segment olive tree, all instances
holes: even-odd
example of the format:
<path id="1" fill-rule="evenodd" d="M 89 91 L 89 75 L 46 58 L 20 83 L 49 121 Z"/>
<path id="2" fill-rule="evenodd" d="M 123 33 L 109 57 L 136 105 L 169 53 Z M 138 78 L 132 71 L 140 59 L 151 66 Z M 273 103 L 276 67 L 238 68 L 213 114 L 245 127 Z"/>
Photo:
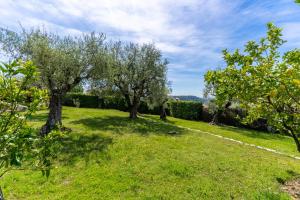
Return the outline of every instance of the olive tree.
<path id="1" fill-rule="evenodd" d="M 42 135 L 47 135 L 53 128 L 62 128 L 62 101 L 65 94 L 70 91 L 81 82 L 86 79 L 88 79 L 95 68 L 99 72 L 103 66 L 105 51 L 103 47 L 103 43 L 105 38 L 103 34 L 97 34 L 93 33 L 80 36 L 61 36 L 38 29 L 34 29 L 29 31 L 24 30 L 19 33 L 14 32 L 4 29 L 2 29 L 0 33 L 0 43 L 4 51 L 9 55 L 14 58 L 30 59 L 37 66 L 40 73 L 40 78 L 42 85 L 48 89 L 50 98 L 48 118 L 46 124 L 42 127 L 41 132 Z"/>
<path id="2" fill-rule="evenodd" d="M 146 100 L 151 97 L 154 98 L 154 96 L 157 91 L 164 90 L 166 82 L 167 61 L 163 59 L 160 51 L 152 44 L 144 44 L 142 45 L 131 43 L 114 42 L 109 45 L 110 54 L 109 65 L 109 77 L 108 81 L 113 88 L 122 94 L 126 101 L 129 108 L 130 113 L 129 117 L 133 119 L 137 118 L 137 112 L 141 99 Z"/>
<path id="3" fill-rule="evenodd" d="M 251 41 L 246 44 L 243 53 L 239 49 L 230 54 L 226 49 L 223 53 L 225 61 L 227 65 L 225 69 L 213 71 L 208 71 L 205 77 L 206 83 L 214 86 L 211 93 L 215 95 L 215 99 L 218 105 L 224 105 L 229 101 L 235 101 L 239 103 L 241 107 L 247 111 L 247 115 L 243 122 L 249 123 L 261 118 L 266 119 L 269 125 L 275 128 L 282 133 L 289 135 L 294 139 L 298 151 L 300 151 L 300 145 L 298 137 L 300 130 L 300 50 L 297 49 L 289 51 L 282 55 L 279 51 L 279 47 L 285 42 L 282 38 L 281 29 L 270 23 L 268 26 L 267 36 L 258 42 Z"/>

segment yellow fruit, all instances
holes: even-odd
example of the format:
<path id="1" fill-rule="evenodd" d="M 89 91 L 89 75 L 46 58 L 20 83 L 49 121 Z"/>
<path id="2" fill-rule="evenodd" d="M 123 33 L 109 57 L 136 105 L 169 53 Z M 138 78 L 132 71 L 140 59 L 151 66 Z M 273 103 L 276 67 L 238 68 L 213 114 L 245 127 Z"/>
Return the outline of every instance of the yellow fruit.
<path id="1" fill-rule="evenodd" d="M 299 86 L 300 86 L 300 80 L 298 79 L 293 79 L 293 83 Z"/>

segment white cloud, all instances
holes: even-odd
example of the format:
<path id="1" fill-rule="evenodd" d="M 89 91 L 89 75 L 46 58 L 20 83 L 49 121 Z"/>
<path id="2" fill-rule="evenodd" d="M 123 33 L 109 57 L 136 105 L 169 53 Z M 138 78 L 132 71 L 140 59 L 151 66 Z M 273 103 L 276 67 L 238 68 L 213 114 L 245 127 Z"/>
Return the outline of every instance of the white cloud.
<path id="1" fill-rule="evenodd" d="M 300 48 L 300 22 L 290 22 L 286 23 L 280 24 L 283 29 L 283 35 L 285 40 L 287 40 L 287 46 L 293 48 Z"/>
<path id="2" fill-rule="evenodd" d="M 19 28 L 19 22 L 25 27 L 43 25 L 47 29 L 62 34 L 78 34 L 83 31 L 96 31 L 106 33 L 109 39 L 118 39 L 139 42 L 154 42 L 163 52 L 170 61 L 170 77 L 180 82 L 183 88 L 183 80 L 189 82 L 196 81 L 197 77 L 207 69 L 213 67 L 218 67 L 222 63 L 221 50 L 228 47 L 233 48 L 241 47 L 247 39 L 256 39 L 265 33 L 264 24 L 269 21 L 275 21 L 283 26 L 285 38 L 299 46 L 300 27 L 299 22 L 299 8 L 290 0 L 280 0 L 276 1 L 270 0 L 255 0 L 251 1 L 237 0 L 232 1 L 224 0 L 112 0 L 40 0 L 0 0 L 0 26 L 16 30 Z M 185 74 L 191 75 L 192 72 L 196 75 L 189 80 Z"/>
<path id="3" fill-rule="evenodd" d="M 73 23 L 77 25 L 85 21 L 98 31 L 115 31 L 120 34 L 125 33 L 131 35 L 131 40 L 140 41 L 153 41 L 159 44 L 164 52 L 176 52 L 180 51 L 182 45 L 187 44 L 188 45 L 195 41 L 189 38 L 196 38 L 201 32 L 202 27 L 197 26 L 193 23 L 200 23 L 217 19 L 226 9 L 227 4 L 218 0 L 205 1 L 203 0 L 188 0 L 184 1 L 178 0 L 128 0 L 130 1 L 116 0 L 87 1 L 75 0 L 39 1 L 34 0 L 24 1 L 19 0 L 11 1 L 2 0 L 1 4 L 9 13 L 3 17 L 13 21 L 8 22 L 15 27 L 17 19 L 26 25 L 40 23 L 46 25 L 52 24 L 69 28 Z M 192 16 L 197 13 L 198 20 L 189 21 Z M 33 19 L 36 20 L 32 23 Z"/>

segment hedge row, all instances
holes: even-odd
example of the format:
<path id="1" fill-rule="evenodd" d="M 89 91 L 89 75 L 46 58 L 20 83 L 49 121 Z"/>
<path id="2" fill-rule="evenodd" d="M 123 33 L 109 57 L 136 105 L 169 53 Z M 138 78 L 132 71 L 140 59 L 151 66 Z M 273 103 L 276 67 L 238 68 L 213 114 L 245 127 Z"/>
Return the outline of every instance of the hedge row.
<path id="1" fill-rule="evenodd" d="M 74 94 L 71 93 L 66 95 L 63 100 L 63 105 L 68 106 L 76 106 L 76 103 L 78 103 L 78 107 L 91 108 L 99 108 L 102 103 L 100 99 L 96 96 L 92 96 L 88 95 L 78 94 L 74 93 Z"/>
<path id="2" fill-rule="evenodd" d="M 203 107 L 201 102 L 185 101 L 170 101 L 168 106 L 170 110 L 170 115 L 173 117 L 190 120 L 201 120 L 202 114 L 202 109 Z"/>
<path id="3" fill-rule="evenodd" d="M 104 99 L 97 96 L 73 93 L 70 93 L 65 96 L 63 101 L 63 105 L 68 106 L 74 106 L 86 108 L 107 108 L 116 109 L 124 111 L 128 110 L 127 109 L 127 105 L 124 99 L 120 98 L 111 97 L 107 97 Z"/>
<path id="4" fill-rule="evenodd" d="M 124 98 L 110 97 L 100 98 L 97 96 L 86 95 L 82 94 L 70 93 L 65 96 L 63 103 L 63 105 L 68 106 L 76 106 L 86 108 L 96 108 L 115 109 L 123 111 L 128 111 L 127 103 Z M 185 101 L 169 101 L 168 104 L 167 115 L 170 116 L 183 119 L 210 122 L 213 117 L 211 113 L 209 113 L 207 108 L 203 106 L 201 102 Z M 246 115 L 239 109 L 229 109 L 221 115 L 218 120 L 220 123 L 233 126 L 249 128 L 259 130 L 268 130 L 267 124 L 265 120 L 258 120 L 250 125 L 245 125 L 240 122 L 236 117 L 237 115 L 241 117 Z M 160 111 L 159 107 L 149 108 L 146 102 L 141 102 L 140 106 L 138 110 L 139 113 L 160 115 Z"/>
<path id="5" fill-rule="evenodd" d="M 68 106 L 74 106 L 86 108 L 96 108 L 117 109 L 123 111 L 127 111 L 128 109 L 127 104 L 124 98 L 110 97 L 100 98 L 97 96 L 88 95 L 82 94 L 70 93 L 65 96 L 63 101 L 63 105 Z M 168 115 L 178 118 L 194 120 L 200 120 L 202 111 L 202 103 L 198 102 L 184 101 L 170 101 L 168 107 L 169 107 L 166 111 Z M 150 108 L 147 103 L 142 101 L 138 110 L 140 113 L 151 114 L 160 114 L 160 110 L 159 107 Z"/>
<path id="6" fill-rule="evenodd" d="M 98 96 L 94 96 L 82 94 L 70 93 L 65 96 L 63 101 L 63 105 L 68 106 L 80 107 L 87 108 L 100 108 L 111 109 L 115 109 L 123 111 L 128 111 L 128 107 L 126 102 L 124 98 L 112 97 L 99 98 Z M 160 111 L 158 107 L 150 108 L 149 107 L 146 102 L 141 102 L 138 112 L 148 114 L 160 114 Z"/>

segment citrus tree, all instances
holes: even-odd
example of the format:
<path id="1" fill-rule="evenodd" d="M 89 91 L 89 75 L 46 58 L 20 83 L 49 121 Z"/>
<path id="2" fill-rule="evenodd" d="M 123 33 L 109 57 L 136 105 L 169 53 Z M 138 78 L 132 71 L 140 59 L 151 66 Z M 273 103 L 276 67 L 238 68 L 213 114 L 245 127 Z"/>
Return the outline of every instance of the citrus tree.
<path id="1" fill-rule="evenodd" d="M 15 170 L 37 169 L 42 170 L 43 174 L 49 177 L 50 167 L 52 157 L 51 152 L 51 141 L 54 136 L 50 134 L 46 137 L 41 137 L 27 124 L 27 120 L 39 107 L 45 98 L 46 94 L 45 91 L 39 89 L 32 84 L 36 79 L 38 75 L 35 66 L 30 62 L 15 62 L 0 65 L 0 180 L 8 171 Z M 4 199 L 1 191 L 0 193 L 0 199 Z"/>
<path id="2" fill-rule="evenodd" d="M 218 107 L 223 107 L 231 101 L 238 102 L 241 107 L 247 111 L 247 115 L 243 121 L 249 123 L 262 118 L 267 120 L 268 124 L 280 132 L 291 136 L 294 140 L 298 151 L 300 151 L 300 145 L 298 137 L 300 130 L 300 50 L 296 49 L 287 52 L 282 55 L 279 50 L 280 46 L 285 42 L 282 38 L 281 29 L 270 23 L 269 22 L 267 36 L 263 38 L 258 42 L 250 41 L 245 45 L 244 51 L 237 50 L 230 54 L 227 50 L 222 51 L 226 65 L 225 69 L 216 70 L 207 72 L 205 76 L 205 80 L 211 94 L 215 97 L 215 101 Z"/>

